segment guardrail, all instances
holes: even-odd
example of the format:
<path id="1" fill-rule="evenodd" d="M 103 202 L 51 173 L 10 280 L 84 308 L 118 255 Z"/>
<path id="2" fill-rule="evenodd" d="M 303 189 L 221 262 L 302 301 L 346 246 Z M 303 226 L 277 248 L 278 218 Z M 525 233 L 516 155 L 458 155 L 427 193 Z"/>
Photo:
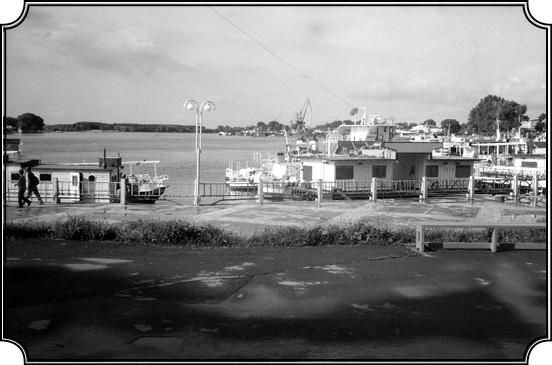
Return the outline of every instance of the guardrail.
<path id="1" fill-rule="evenodd" d="M 498 241 L 498 229 L 517 229 L 522 228 L 539 229 L 546 228 L 546 223 L 510 223 L 506 224 L 502 223 L 467 223 L 449 222 L 431 223 L 418 223 L 416 227 L 416 247 L 420 252 L 424 252 L 427 243 L 424 236 L 424 230 L 428 228 L 439 229 L 445 228 L 450 229 L 467 228 L 471 229 L 484 228 L 492 229 L 491 241 L 487 243 L 475 242 L 441 242 L 443 248 L 466 249 L 473 249 L 490 248 L 491 252 L 496 252 L 500 245 Z M 546 243 L 541 244 L 529 243 L 516 243 L 513 248 L 530 249 L 546 249 Z"/>

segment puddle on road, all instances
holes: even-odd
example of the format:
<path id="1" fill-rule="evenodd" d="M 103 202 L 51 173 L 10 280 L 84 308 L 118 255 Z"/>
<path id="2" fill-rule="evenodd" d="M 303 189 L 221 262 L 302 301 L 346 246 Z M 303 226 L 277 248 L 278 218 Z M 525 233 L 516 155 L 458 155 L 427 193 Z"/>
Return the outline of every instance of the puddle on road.
<path id="1" fill-rule="evenodd" d="M 30 323 L 27 327 L 28 328 L 36 330 L 45 330 L 50 323 L 50 320 L 37 320 L 39 321 L 34 321 Z"/>
<path id="2" fill-rule="evenodd" d="M 374 311 L 376 310 L 366 304 L 359 304 L 351 303 L 351 306 L 356 309 L 363 310 Z"/>
<path id="3" fill-rule="evenodd" d="M 231 280 L 243 278 L 243 276 L 229 275 L 220 275 L 217 273 L 212 272 L 208 272 L 197 276 L 193 278 L 179 281 L 179 282 L 183 283 L 188 282 L 200 282 L 211 288 L 223 286 L 227 280 Z"/>
<path id="4" fill-rule="evenodd" d="M 101 258 L 79 258 L 79 259 L 84 261 L 88 261 L 100 264 L 107 264 L 105 265 L 112 264 L 116 264 L 132 262 L 132 260 L 119 259 Z"/>
<path id="5" fill-rule="evenodd" d="M 84 271 L 99 270 L 108 268 L 108 266 L 107 265 L 93 264 L 64 264 L 63 267 L 65 267 L 71 270 L 78 271 Z"/>
<path id="6" fill-rule="evenodd" d="M 227 267 L 224 268 L 223 271 L 241 271 L 245 270 L 245 268 L 250 266 L 254 266 L 256 264 L 249 262 L 245 262 L 240 265 L 231 266 Z"/>
<path id="7" fill-rule="evenodd" d="M 485 286 L 489 286 L 490 284 L 490 282 L 482 278 L 476 277 L 477 278 L 472 278 L 476 281 L 481 285 Z"/>
<path id="8" fill-rule="evenodd" d="M 333 274 L 351 274 L 351 272 L 348 268 L 334 264 L 330 264 L 332 265 L 318 266 L 306 266 L 302 268 L 305 269 L 319 269 L 327 272 Z"/>
<path id="9" fill-rule="evenodd" d="M 152 327 L 150 325 L 142 324 L 135 324 L 134 327 L 135 328 L 140 331 L 143 332 L 148 332 L 152 330 Z"/>
<path id="10" fill-rule="evenodd" d="M 293 289 L 297 292 L 303 295 L 305 291 L 308 286 L 315 286 L 324 284 L 328 284 L 328 282 L 326 281 L 297 281 L 286 280 L 278 282 L 279 285 L 293 287 Z"/>
<path id="11" fill-rule="evenodd" d="M 330 313 L 339 304 L 337 300 L 328 296 L 299 296 L 287 297 L 280 289 L 261 284 L 249 284 L 238 292 L 239 293 L 228 300 L 212 305 L 207 305 L 208 310 L 212 310 L 218 312 L 222 312 L 226 315 L 231 317 L 246 318 L 254 317 L 291 318 L 304 318 L 312 316 L 317 316 L 324 313 Z"/>
<path id="12" fill-rule="evenodd" d="M 184 339 L 176 337 L 140 337 L 131 344 L 150 347 L 162 350 L 173 350 L 183 345 Z"/>
<path id="13" fill-rule="evenodd" d="M 398 293 L 406 297 L 411 298 L 417 298 L 426 297 L 434 295 L 439 291 L 434 288 L 424 285 L 411 285 L 407 286 L 399 286 L 395 288 Z"/>

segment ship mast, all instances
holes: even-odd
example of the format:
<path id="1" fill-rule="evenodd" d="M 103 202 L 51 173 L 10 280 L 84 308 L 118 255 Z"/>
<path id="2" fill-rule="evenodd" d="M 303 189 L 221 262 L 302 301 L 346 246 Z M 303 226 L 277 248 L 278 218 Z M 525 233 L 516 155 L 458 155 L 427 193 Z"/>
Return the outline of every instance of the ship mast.
<path id="1" fill-rule="evenodd" d="M 497 111 L 496 120 L 496 140 L 499 141 L 501 140 L 500 125 L 500 118 L 499 120 L 500 110 L 501 104 L 499 103 Z"/>

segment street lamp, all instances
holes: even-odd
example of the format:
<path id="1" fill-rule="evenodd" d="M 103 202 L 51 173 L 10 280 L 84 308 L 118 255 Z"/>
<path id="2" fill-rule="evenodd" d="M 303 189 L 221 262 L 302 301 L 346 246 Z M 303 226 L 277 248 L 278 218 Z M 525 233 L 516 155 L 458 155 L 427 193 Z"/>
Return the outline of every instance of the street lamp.
<path id="1" fill-rule="evenodd" d="M 194 193 L 194 205 L 198 207 L 200 200 L 199 188 L 200 174 L 200 158 L 202 142 L 202 132 L 203 112 L 207 112 L 211 110 L 215 110 L 215 105 L 213 102 L 206 100 L 199 105 L 196 101 L 192 99 L 185 100 L 184 107 L 185 109 L 191 111 L 195 110 L 196 116 L 195 127 L 196 125 L 195 134 L 196 156 L 196 175 Z"/>

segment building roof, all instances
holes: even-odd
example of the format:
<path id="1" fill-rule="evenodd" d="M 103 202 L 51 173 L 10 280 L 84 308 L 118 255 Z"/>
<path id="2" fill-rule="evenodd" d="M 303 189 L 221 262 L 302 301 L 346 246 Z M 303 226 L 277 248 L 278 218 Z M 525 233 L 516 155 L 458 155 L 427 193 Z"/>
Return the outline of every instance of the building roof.
<path id="1" fill-rule="evenodd" d="M 394 161 L 394 158 L 384 158 L 373 156 L 360 155 L 356 156 L 342 155 L 330 155 L 332 156 L 324 155 L 319 156 L 308 156 L 300 157 L 301 160 L 318 160 L 323 161 L 321 160 L 332 161 L 358 161 L 377 160 L 381 161 L 382 160 L 389 160 Z"/>
<path id="2" fill-rule="evenodd" d="M 45 170 L 52 171 L 64 171 L 85 172 L 110 172 L 116 168 L 109 168 L 105 169 L 97 165 L 72 165 L 50 164 L 41 164 L 33 167 L 33 169 L 37 171 L 41 171 Z"/>
<path id="3" fill-rule="evenodd" d="M 427 160 L 444 161 L 464 161 L 468 162 L 473 161 L 478 161 L 481 159 L 479 158 L 473 158 L 461 156 L 433 156 Z"/>
<path id="4" fill-rule="evenodd" d="M 428 154 L 432 152 L 433 150 L 437 149 L 442 148 L 443 144 L 440 142 L 385 142 L 384 147 L 396 150 L 397 153 L 421 153 Z"/>

